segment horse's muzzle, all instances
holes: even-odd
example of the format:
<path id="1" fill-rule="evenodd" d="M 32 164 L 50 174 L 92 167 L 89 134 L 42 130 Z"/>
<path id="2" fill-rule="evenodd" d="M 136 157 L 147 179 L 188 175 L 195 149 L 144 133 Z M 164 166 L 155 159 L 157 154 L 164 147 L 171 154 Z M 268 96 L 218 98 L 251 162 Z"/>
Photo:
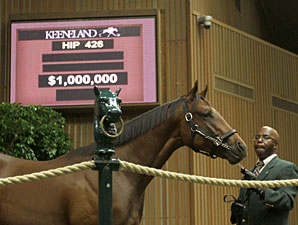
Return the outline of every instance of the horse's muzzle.
<path id="1" fill-rule="evenodd" d="M 241 141 L 237 141 L 237 147 L 240 152 L 246 152 L 247 148 L 246 147 Z"/>
<path id="2" fill-rule="evenodd" d="M 110 122 L 114 123 L 119 122 L 121 118 L 122 112 L 121 110 L 109 110 L 107 116 L 107 120 Z"/>

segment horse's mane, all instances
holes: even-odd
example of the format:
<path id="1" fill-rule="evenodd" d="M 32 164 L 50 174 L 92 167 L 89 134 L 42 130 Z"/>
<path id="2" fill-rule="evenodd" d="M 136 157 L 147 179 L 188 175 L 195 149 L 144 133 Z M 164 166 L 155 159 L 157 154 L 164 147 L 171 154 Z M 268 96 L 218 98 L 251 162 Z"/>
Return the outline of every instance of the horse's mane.
<path id="1" fill-rule="evenodd" d="M 140 136 L 147 132 L 149 130 L 157 126 L 163 122 L 167 117 L 167 113 L 169 108 L 170 108 L 170 117 L 174 114 L 177 104 L 178 103 L 179 103 L 181 99 L 180 98 L 170 102 L 166 103 L 143 114 L 137 117 L 126 123 L 124 129 L 123 134 L 118 137 L 115 142 L 116 146 L 121 145 L 126 143 L 132 139 L 138 136 Z"/>
<path id="2" fill-rule="evenodd" d="M 125 124 L 124 130 L 122 134 L 115 140 L 115 145 L 118 146 L 126 143 L 138 136 L 142 135 L 151 129 L 157 126 L 163 122 L 167 117 L 167 113 L 169 109 L 170 117 L 175 113 L 175 109 L 182 99 L 183 98 L 179 98 L 171 102 L 166 103 L 149 111 L 138 116 Z M 73 159 L 80 156 L 91 156 L 95 154 L 96 145 L 93 142 L 93 144 L 76 149 L 62 156 L 65 159 Z"/>

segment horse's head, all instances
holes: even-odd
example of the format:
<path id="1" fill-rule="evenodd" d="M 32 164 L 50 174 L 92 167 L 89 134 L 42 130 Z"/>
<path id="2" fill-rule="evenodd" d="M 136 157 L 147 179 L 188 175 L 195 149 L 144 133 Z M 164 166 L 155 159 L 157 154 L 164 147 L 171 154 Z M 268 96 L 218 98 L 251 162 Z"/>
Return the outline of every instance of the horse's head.
<path id="1" fill-rule="evenodd" d="M 185 144 L 193 149 L 194 151 L 206 154 L 213 158 L 220 157 L 227 160 L 232 164 L 236 164 L 246 157 L 247 153 L 246 146 L 244 142 L 234 129 L 232 129 L 222 116 L 213 108 L 205 98 L 207 86 L 204 91 L 197 95 L 198 86 L 197 81 L 189 94 L 182 98 L 182 104 L 185 116 L 185 120 L 181 128 L 181 135 Z"/>
<path id="2" fill-rule="evenodd" d="M 121 88 L 118 89 L 115 93 L 109 90 L 100 91 L 100 89 L 95 86 L 94 88 L 94 92 L 96 97 L 95 104 L 95 115 L 100 118 L 106 115 L 106 116 L 105 120 L 111 123 L 115 123 L 119 121 L 120 121 L 122 113 L 120 106 L 122 100 L 118 97 L 120 90 L 121 92 Z"/>

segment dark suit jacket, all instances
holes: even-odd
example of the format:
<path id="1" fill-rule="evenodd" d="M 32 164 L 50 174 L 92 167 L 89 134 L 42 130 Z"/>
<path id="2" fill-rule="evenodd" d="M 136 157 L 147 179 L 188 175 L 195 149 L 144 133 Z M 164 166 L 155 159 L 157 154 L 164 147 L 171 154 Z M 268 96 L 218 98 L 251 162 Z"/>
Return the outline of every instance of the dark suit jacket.
<path id="1" fill-rule="evenodd" d="M 289 225 L 288 218 L 289 212 L 294 206 L 294 202 L 298 187 L 284 187 L 282 188 L 277 188 L 271 189 L 269 188 L 265 190 L 265 197 L 263 201 L 260 200 L 260 196 L 255 192 L 248 189 L 241 188 L 240 193 L 238 199 L 240 199 L 246 207 L 243 211 L 242 221 L 240 221 L 236 224 L 247 225 Z M 298 179 L 298 169 L 296 165 L 290 162 L 275 157 L 268 163 L 262 171 L 257 178 L 257 180 L 273 180 L 294 179 Z M 250 170 L 253 171 L 254 167 Z M 248 200 L 244 202 L 246 198 Z"/>

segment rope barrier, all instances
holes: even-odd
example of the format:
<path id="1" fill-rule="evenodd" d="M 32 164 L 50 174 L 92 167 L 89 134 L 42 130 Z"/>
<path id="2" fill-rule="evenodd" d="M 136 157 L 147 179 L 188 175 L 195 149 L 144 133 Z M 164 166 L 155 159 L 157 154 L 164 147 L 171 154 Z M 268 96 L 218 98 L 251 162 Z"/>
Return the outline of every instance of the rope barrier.
<path id="1" fill-rule="evenodd" d="M 263 181 L 254 181 L 252 180 L 248 181 L 231 179 L 215 178 L 206 177 L 193 175 L 189 175 L 175 172 L 170 172 L 144 166 L 138 165 L 128 162 L 119 160 L 120 162 L 120 171 L 128 171 L 146 175 L 151 176 L 155 176 L 163 178 L 191 182 L 196 183 L 213 185 L 220 186 L 225 186 L 247 188 L 271 188 L 291 186 L 298 186 L 298 179 L 285 180 Z M 25 183 L 59 176 L 81 171 L 95 167 L 94 160 L 84 162 L 68 166 L 50 170 L 12 177 L 0 178 L 0 187 L 15 184 Z"/>
<path id="2" fill-rule="evenodd" d="M 298 179 L 282 180 L 267 181 L 239 180 L 230 179 L 214 178 L 207 177 L 192 175 L 186 175 L 181 173 L 173 172 L 169 172 L 158 169 L 138 165 L 128 162 L 124 161 L 120 161 L 120 170 L 124 170 L 133 172 L 150 176 L 155 176 L 163 178 L 190 182 L 213 185 L 222 186 L 238 187 L 247 188 L 271 188 L 291 186 L 298 186 Z"/>
<path id="3" fill-rule="evenodd" d="M 37 172 L 30 174 L 16 176 L 12 177 L 2 178 L 0 180 L 0 187 L 15 184 L 27 183 L 30 182 L 49 178 L 54 177 L 65 175 L 70 173 L 77 172 L 84 170 L 89 169 L 94 167 L 94 161 L 92 160 L 68 166 L 55 169 L 47 170 L 48 171 Z"/>

